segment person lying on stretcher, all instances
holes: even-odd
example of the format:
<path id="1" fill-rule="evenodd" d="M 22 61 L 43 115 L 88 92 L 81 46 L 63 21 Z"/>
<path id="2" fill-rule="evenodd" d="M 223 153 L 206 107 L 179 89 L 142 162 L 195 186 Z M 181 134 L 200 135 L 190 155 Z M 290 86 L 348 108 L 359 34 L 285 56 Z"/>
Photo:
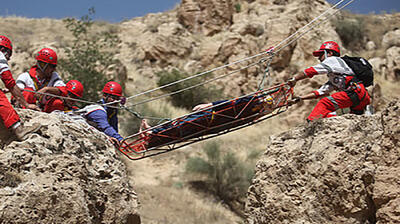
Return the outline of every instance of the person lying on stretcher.
<path id="1" fill-rule="evenodd" d="M 184 141 L 193 138 L 215 133 L 245 124 L 273 111 L 278 105 L 275 104 L 272 96 L 261 92 L 257 94 L 243 97 L 232 100 L 226 100 L 205 104 L 196 105 L 193 109 L 194 112 L 186 116 L 178 118 L 174 120 L 152 128 L 145 119 L 142 120 L 140 130 L 140 136 L 143 140 L 137 151 L 148 149 L 155 147 Z"/>

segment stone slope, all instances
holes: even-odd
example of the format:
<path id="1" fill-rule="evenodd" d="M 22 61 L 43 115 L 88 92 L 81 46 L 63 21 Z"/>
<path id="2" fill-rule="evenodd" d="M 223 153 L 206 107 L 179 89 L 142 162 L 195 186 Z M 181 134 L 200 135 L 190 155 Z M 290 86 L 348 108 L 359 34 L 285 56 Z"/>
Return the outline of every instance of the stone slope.
<path id="1" fill-rule="evenodd" d="M 21 142 L 14 141 L 2 126 L 0 156 L 0 223 L 140 223 L 140 218 L 137 212 L 139 206 L 137 197 L 129 183 L 125 167 L 119 158 L 113 146 L 107 142 L 107 137 L 82 121 L 76 121 L 64 115 L 49 114 L 19 109 L 19 113 L 27 123 L 38 122 L 43 125 L 39 131 L 29 136 L 28 140 Z"/>
<path id="2" fill-rule="evenodd" d="M 393 101 L 381 113 L 370 116 L 347 115 L 333 118 L 325 119 L 298 127 L 272 138 L 270 144 L 256 167 L 256 173 L 248 193 L 248 201 L 246 207 L 247 219 L 248 223 L 397 223 L 400 219 L 400 178 L 398 174 L 400 170 L 400 127 L 398 123 L 400 119 L 400 100 Z"/>

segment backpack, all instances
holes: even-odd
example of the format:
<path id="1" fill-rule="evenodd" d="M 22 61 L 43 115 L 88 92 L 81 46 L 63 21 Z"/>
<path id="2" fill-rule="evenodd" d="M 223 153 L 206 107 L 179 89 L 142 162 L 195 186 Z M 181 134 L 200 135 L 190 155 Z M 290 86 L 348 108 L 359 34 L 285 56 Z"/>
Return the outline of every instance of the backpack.
<path id="1" fill-rule="evenodd" d="M 345 62 L 353 71 L 355 73 L 355 77 L 357 81 L 361 81 L 364 85 L 366 87 L 373 85 L 373 77 L 374 73 L 373 72 L 372 65 L 365 59 L 361 57 L 352 57 L 348 56 L 344 55 L 346 56 L 341 57 Z"/>

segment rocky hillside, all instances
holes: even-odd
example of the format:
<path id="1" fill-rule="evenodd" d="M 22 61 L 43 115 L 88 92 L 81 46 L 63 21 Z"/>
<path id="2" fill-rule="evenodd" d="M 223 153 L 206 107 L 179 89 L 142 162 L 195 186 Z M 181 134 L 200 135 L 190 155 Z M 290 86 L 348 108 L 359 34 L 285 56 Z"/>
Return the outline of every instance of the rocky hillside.
<path id="1" fill-rule="evenodd" d="M 188 188 L 182 174 L 188 157 L 201 154 L 201 143 L 188 147 L 183 150 L 146 160 L 126 163 L 129 174 L 125 173 L 123 164 L 115 158 L 114 149 L 104 141 L 104 137 L 97 132 L 85 131 L 88 126 L 78 128 L 69 121 L 59 124 L 64 119 L 50 115 L 51 120 L 41 114 L 32 118 L 48 126 L 27 142 L 9 142 L 7 136 L 2 139 L 2 159 L 17 165 L 2 165 L 2 180 L 12 180 L 0 188 L 0 192 L 11 192 L 10 199 L 22 201 L 23 208 L 17 203 L 8 202 L 0 203 L 7 210 L 5 218 L 13 218 L 19 209 L 29 215 L 28 211 L 37 212 L 36 219 L 32 221 L 57 222 L 57 218 L 51 219 L 53 210 L 57 215 L 64 207 L 75 212 L 85 222 L 93 217 L 106 223 L 114 217 L 125 221 L 129 217 L 136 217 L 137 201 L 132 189 L 128 185 L 134 185 L 144 208 L 140 212 L 143 223 L 236 223 L 239 218 L 211 196 L 205 197 Z M 118 35 L 122 41 L 115 57 L 123 64 L 113 65 L 108 78 L 116 78 L 125 84 L 124 94 L 130 96 L 155 87 L 158 78 L 155 74 L 160 71 L 175 68 L 190 74 L 201 72 L 257 54 L 277 44 L 329 8 L 329 4 L 324 0 L 183 0 L 176 8 L 167 12 L 152 14 L 114 24 L 96 22 L 93 26 L 94 32 L 107 31 Z M 382 111 L 389 100 L 400 96 L 398 89 L 400 74 L 400 37 L 399 28 L 400 14 L 383 14 L 363 17 L 369 27 L 364 37 L 366 44 L 362 52 L 353 52 L 343 47 L 343 54 L 366 56 L 374 66 L 375 72 L 374 104 L 376 109 Z M 65 57 L 65 48 L 71 45 L 72 37 L 61 20 L 45 19 L 9 18 L 0 18 L 1 33 L 10 37 L 15 48 L 10 64 L 14 78 L 34 64 L 34 53 L 45 46 L 56 50 L 60 58 Z M 304 68 L 317 62 L 311 54 L 323 41 L 334 40 L 343 45 L 332 21 L 328 21 L 284 49 L 276 56 L 271 65 L 271 82 L 282 82 Z M 291 107 L 286 113 L 260 124 L 220 138 L 225 149 L 238 155 L 247 153 L 249 149 L 263 150 L 268 141 L 268 136 L 288 129 L 302 122 L 315 104 L 314 100 Z M 217 82 L 229 95 L 236 96 L 253 91 L 258 85 L 262 74 L 257 65 L 236 73 Z M 32 206 L 33 202 L 25 203 L 28 199 L 14 199 L 26 195 L 19 190 L 24 185 L 23 192 L 36 192 L 35 188 L 62 197 L 81 195 L 81 200 L 61 201 L 63 207 L 52 206 L 52 201 L 43 202 L 37 207 Z M 268 220 L 261 211 L 266 211 L 262 203 L 269 201 L 261 193 L 254 196 L 262 201 L 248 206 L 248 214 L 255 220 Z M 327 80 L 322 76 L 300 82 L 295 89 L 296 94 L 304 94 L 318 87 Z M 176 117 L 187 111 L 157 102 L 148 106 L 156 108 L 170 117 Z M 49 181 L 64 181 L 67 186 L 75 184 L 73 194 L 62 193 L 58 188 L 53 192 L 47 188 Z M 336 212 L 338 219 L 342 217 L 355 217 L 371 210 L 369 201 L 360 211 L 356 209 L 351 211 L 338 207 L 348 213 Z M 270 210 L 271 217 L 278 213 L 280 218 L 275 220 L 293 220 L 294 210 Z M 321 128 L 316 124 L 302 127 L 304 132 L 320 131 L 336 120 L 330 119 L 319 123 Z M 136 119 L 129 115 L 121 118 L 121 129 L 128 130 L 130 121 Z M 219 75 L 246 66 L 250 62 L 234 65 L 215 74 Z M 64 156 L 71 163 L 57 162 L 63 166 L 52 167 L 47 164 Z M 129 199 L 119 202 L 124 204 L 115 205 L 113 199 L 125 195 L 132 195 Z M 24 165 L 13 161 L 19 161 L 26 157 L 29 165 L 33 161 L 41 166 Z M 353 116 L 344 116 L 339 120 L 349 126 Z M 65 170 L 73 169 L 73 163 L 81 167 L 83 171 L 70 172 Z M 291 160 L 279 156 L 279 163 L 292 164 Z M 54 171 L 43 178 L 41 171 L 46 169 Z M 110 174 L 104 171 L 109 166 L 118 171 Z M 326 210 L 315 210 L 312 217 L 317 217 Z M 30 181 L 34 183 L 41 182 L 30 189 L 25 184 Z M 265 189 L 267 185 L 254 185 L 251 189 Z M 96 160 L 79 160 L 81 154 Z M 337 172 L 332 165 L 323 172 Z M 280 186 L 277 192 L 276 201 L 281 201 Z M 309 207 L 304 206 L 296 212 L 307 212 Z M 137 130 L 129 130 L 121 133 L 126 136 Z M 73 218 L 66 215 L 72 223 L 80 221 Z M 108 188 L 102 188 L 108 183 L 114 183 Z M 58 173 L 59 177 L 51 177 L 52 173 Z M 19 153 L 11 153 L 10 147 Z M 353 117 L 357 119 L 368 119 L 363 117 Z M 289 214 L 287 219 L 281 213 Z M 34 176 L 27 171 L 33 170 Z M 326 148 L 314 148 L 322 151 Z M 356 162 L 360 157 L 354 156 Z M 300 132 L 298 128 L 292 132 Z M 294 142 L 292 138 L 286 142 Z M 51 212 L 43 213 L 51 208 Z M 82 133 L 83 139 L 78 138 Z"/>
<path id="2" fill-rule="evenodd" d="M 84 122 L 74 120 L 64 115 L 48 114 L 20 109 L 19 114 L 27 121 L 26 125 L 36 122 L 42 123 L 42 128 L 36 133 L 31 135 L 26 141 L 20 142 L 14 141 L 11 135 L 1 126 L 0 143 L 0 223 L 128 223 L 132 224 L 140 223 L 140 218 L 137 212 L 139 204 L 136 194 L 129 183 L 125 166 L 118 157 L 114 148 L 107 140 L 105 136 Z"/>
<path id="3" fill-rule="evenodd" d="M 133 95 L 156 86 L 157 78 L 156 73 L 165 70 L 178 69 L 189 74 L 203 72 L 259 53 L 279 43 L 318 16 L 331 6 L 325 1 L 293 0 L 268 1 L 264 0 L 221 0 L 217 1 L 207 0 L 183 0 L 175 9 L 164 13 L 150 14 L 115 24 L 97 23 L 93 26 L 95 31 L 106 31 L 117 34 L 122 41 L 119 47 L 120 54 L 114 55 L 122 64 L 112 66 L 109 76 L 124 83 L 126 96 Z M 350 55 L 361 54 L 369 59 L 374 66 L 378 85 L 377 94 L 385 97 L 396 95 L 392 86 L 388 87 L 384 81 L 399 82 L 400 35 L 397 22 L 400 14 L 384 14 L 364 18 L 366 30 L 363 34 L 366 43 L 361 52 L 352 52 L 344 47 L 333 21 L 328 21 L 290 45 L 277 54 L 271 65 L 271 82 L 281 82 L 308 66 L 317 62 L 311 54 L 325 40 L 336 40 L 342 47 L 342 53 Z M 2 33 L 7 34 L 14 43 L 15 52 L 10 63 L 15 77 L 34 63 L 33 54 L 39 49 L 46 46 L 54 48 L 63 58 L 65 47 L 70 45 L 72 37 L 61 20 L 12 18 L 1 18 Z M 224 86 L 225 93 L 235 96 L 252 91 L 257 87 L 262 76 L 258 66 L 252 66 L 217 81 L 217 85 Z M 295 87 L 298 94 L 316 89 L 323 81 L 324 77 L 316 78 L 312 81 L 305 81 L 303 85 Z M 258 61 L 259 57 L 250 61 L 234 65 L 214 73 L 219 75 L 228 73 Z M 301 110 L 312 107 L 313 102 L 307 102 Z"/>
<path id="4" fill-rule="evenodd" d="M 397 223 L 400 219 L 400 179 L 399 175 L 400 169 L 400 100 L 397 99 L 389 104 L 381 113 L 370 116 L 361 116 L 349 115 L 322 120 L 294 128 L 289 131 L 273 137 L 264 154 L 257 164 L 255 177 L 248 193 L 248 200 L 246 208 L 248 223 Z"/>

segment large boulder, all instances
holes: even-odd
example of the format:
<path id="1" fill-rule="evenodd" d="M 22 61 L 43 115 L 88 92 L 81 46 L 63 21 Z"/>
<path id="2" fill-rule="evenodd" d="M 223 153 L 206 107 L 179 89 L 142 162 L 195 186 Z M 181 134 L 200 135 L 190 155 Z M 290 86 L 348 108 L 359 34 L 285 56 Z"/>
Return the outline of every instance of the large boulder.
<path id="1" fill-rule="evenodd" d="M 400 206 L 399 171 L 400 173 L 400 127 L 398 123 L 400 116 L 400 100 L 392 101 L 382 113 L 371 116 L 348 115 L 321 120 L 309 124 L 305 124 L 272 138 L 271 142 L 261 160 L 257 163 L 255 176 L 249 189 L 246 210 L 248 223 L 396 223 L 400 218 L 399 210 Z"/>
<path id="2" fill-rule="evenodd" d="M 129 182 L 125 166 L 121 161 L 115 149 L 108 141 L 106 136 L 90 126 L 82 120 L 75 120 L 65 115 L 49 114 L 20 109 L 19 113 L 23 119 L 27 121 L 24 125 L 29 125 L 34 122 L 42 123 L 42 127 L 37 133 L 31 134 L 27 140 L 21 142 L 13 141 L 13 136 L 9 134 L 2 127 L 0 157 L 0 223 L 140 223 L 140 218 L 138 214 L 138 199 Z"/>
<path id="3" fill-rule="evenodd" d="M 397 29 L 390 31 L 385 34 L 382 39 L 382 47 L 384 47 L 386 49 L 392 47 L 392 46 L 396 46 L 400 47 L 400 29 Z"/>
<path id="4" fill-rule="evenodd" d="M 400 47 L 396 46 L 394 46 L 390 48 L 386 51 L 387 69 L 388 67 L 387 74 L 387 79 L 393 81 L 399 81 L 400 79 Z"/>

